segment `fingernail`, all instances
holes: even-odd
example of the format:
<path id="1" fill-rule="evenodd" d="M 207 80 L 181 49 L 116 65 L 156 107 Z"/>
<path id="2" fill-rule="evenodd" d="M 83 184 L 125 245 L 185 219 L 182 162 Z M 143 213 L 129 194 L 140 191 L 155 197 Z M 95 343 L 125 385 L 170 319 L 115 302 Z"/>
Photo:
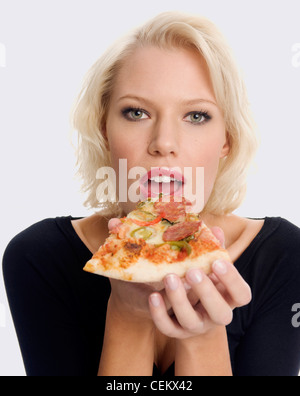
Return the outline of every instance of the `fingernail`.
<path id="1" fill-rule="evenodd" d="M 224 275 L 227 273 L 227 267 L 225 262 L 218 260 L 214 262 L 213 267 L 214 270 L 217 274 Z"/>
<path id="2" fill-rule="evenodd" d="M 151 303 L 154 307 L 158 307 L 160 304 L 160 299 L 158 295 L 156 294 L 154 294 L 150 296 L 150 299 Z"/>
<path id="3" fill-rule="evenodd" d="M 203 277 L 202 273 L 198 270 L 197 269 L 195 270 L 190 270 L 187 274 L 188 279 L 192 282 L 196 284 L 200 284 L 202 282 L 203 278 Z"/>
<path id="4" fill-rule="evenodd" d="M 192 288 L 189 284 L 184 281 L 183 284 L 184 287 L 186 291 L 188 291 L 192 289 Z"/>
<path id="5" fill-rule="evenodd" d="M 169 275 L 168 277 L 167 275 L 166 281 L 168 288 L 173 291 L 177 290 L 178 286 L 179 286 L 179 282 L 177 277 L 174 275 Z"/>

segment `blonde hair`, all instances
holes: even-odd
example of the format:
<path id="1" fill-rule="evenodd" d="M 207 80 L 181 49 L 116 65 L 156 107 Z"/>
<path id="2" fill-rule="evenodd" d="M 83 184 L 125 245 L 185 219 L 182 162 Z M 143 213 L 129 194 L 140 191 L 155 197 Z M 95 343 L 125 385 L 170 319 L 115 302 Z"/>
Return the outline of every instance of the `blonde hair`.
<path id="1" fill-rule="evenodd" d="M 96 196 L 96 192 L 99 182 L 96 178 L 96 171 L 102 167 L 111 166 L 110 154 L 102 130 L 105 124 L 110 102 L 110 97 L 116 77 L 126 59 L 138 48 L 148 46 L 156 46 L 163 49 L 176 48 L 191 48 L 199 52 L 204 58 L 208 66 L 218 106 L 223 111 L 230 147 L 229 155 L 225 158 L 220 160 L 219 170 L 212 193 L 205 207 L 204 212 L 218 215 L 231 213 L 239 207 L 244 199 L 246 192 L 246 181 L 248 170 L 258 146 L 258 142 L 255 132 L 255 127 L 244 83 L 231 50 L 223 36 L 212 22 L 203 17 L 177 12 L 166 12 L 159 15 L 142 26 L 134 29 L 111 46 L 92 67 L 86 77 L 80 94 L 76 101 L 72 115 L 72 126 L 78 133 L 78 141 L 77 158 L 78 174 L 82 179 L 82 191 L 88 194 L 85 202 L 85 206 L 99 210 L 113 216 L 121 213 L 118 203 L 100 203 Z"/>

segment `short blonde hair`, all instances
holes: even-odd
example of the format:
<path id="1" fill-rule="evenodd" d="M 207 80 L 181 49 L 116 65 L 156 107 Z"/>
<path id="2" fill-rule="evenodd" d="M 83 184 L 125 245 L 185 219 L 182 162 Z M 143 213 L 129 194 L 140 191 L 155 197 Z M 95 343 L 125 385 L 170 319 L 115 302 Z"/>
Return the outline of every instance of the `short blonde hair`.
<path id="1" fill-rule="evenodd" d="M 212 193 L 205 207 L 204 212 L 218 215 L 231 213 L 241 205 L 246 193 L 246 181 L 248 170 L 258 146 L 258 142 L 245 86 L 231 50 L 223 36 L 212 22 L 203 17 L 177 12 L 166 12 L 159 15 L 142 26 L 134 29 L 111 46 L 92 67 L 86 77 L 80 94 L 76 101 L 72 115 L 72 126 L 78 133 L 78 141 L 77 158 L 78 174 L 82 179 L 82 191 L 88 194 L 84 205 L 105 212 L 110 215 L 117 215 L 121 212 L 118 204 L 100 202 L 95 194 L 99 183 L 96 178 L 97 169 L 111 165 L 110 153 L 102 131 L 105 124 L 110 102 L 110 98 L 118 72 L 127 58 L 138 48 L 148 46 L 156 46 L 163 49 L 176 48 L 190 48 L 199 52 L 205 60 L 208 66 L 218 106 L 223 112 L 230 148 L 229 156 L 220 160 L 219 170 Z"/>

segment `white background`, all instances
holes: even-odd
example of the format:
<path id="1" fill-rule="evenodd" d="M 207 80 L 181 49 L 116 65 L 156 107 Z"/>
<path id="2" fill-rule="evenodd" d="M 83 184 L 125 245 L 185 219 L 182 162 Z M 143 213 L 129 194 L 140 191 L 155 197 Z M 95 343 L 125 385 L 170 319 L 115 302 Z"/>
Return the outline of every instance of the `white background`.
<path id="1" fill-rule="evenodd" d="M 178 10 L 204 15 L 214 21 L 225 35 L 235 52 L 237 60 L 243 70 L 253 110 L 260 132 L 262 144 L 256 160 L 256 169 L 249 178 L 249 189 L 247 199 L 237 214 L 250 217 L 281 216 L 300 226 L 299 148 L 300 144 L 300 66 L 292 63 L 294 44 L 300 43 L 300 0 L 208 0 L 170 0 L 141 2 L 137 0 L 0 0 L 0 42 L 6 47 L 6 67 L 0 67 L 0 151 L 1 195 L 0 258 L 12 237 L 35 222 L 50 217 L 70 215 L 77 216 L 87 216 L 91 214 L 82 205 L 84 197 L 79 193 L 79 182 L 74 179 L 75 159 L 69 139 L 69 114 L 74 99 L 79 90 L 82 79 L 88 69 L 111 43 L 126 31 L 163 11 Z M 2 278 L 0 278 L 0 375 L 25 375 L 24 369 L 6 299 Z"/>

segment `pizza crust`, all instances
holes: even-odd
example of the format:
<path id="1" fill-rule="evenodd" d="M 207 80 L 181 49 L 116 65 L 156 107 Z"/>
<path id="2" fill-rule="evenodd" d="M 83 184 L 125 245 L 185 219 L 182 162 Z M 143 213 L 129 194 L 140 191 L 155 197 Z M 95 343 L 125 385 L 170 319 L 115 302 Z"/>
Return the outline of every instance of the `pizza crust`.
<path id="1" fill-rule="evenodd" d="M 191 260 L 187 258 L 183 261 L 171 264 L 169 263 L 163 262 L 158 265 L 154 264 L 148 260 L 141 258 L 134 264 L 127 268 L 114 267 L 116 268 L 105 269 L 97 259 L 92 259 L 89 261 L 84 269 L 85 271 L 111 278 L 130 282 L 141 283 L 151 283 L 160 282 L 169 274 L 175 274 L 182 278 L 183 278 L 188 270 L 192 268 L 200 268 L 204 273 L 209 274 L 212 272 L 212 264 L 217 260 L 225 260 L 230 262 L 231 260 L 227 251 L 223 249 L 219 249 L 205 254 L 197 258 Z"/>

